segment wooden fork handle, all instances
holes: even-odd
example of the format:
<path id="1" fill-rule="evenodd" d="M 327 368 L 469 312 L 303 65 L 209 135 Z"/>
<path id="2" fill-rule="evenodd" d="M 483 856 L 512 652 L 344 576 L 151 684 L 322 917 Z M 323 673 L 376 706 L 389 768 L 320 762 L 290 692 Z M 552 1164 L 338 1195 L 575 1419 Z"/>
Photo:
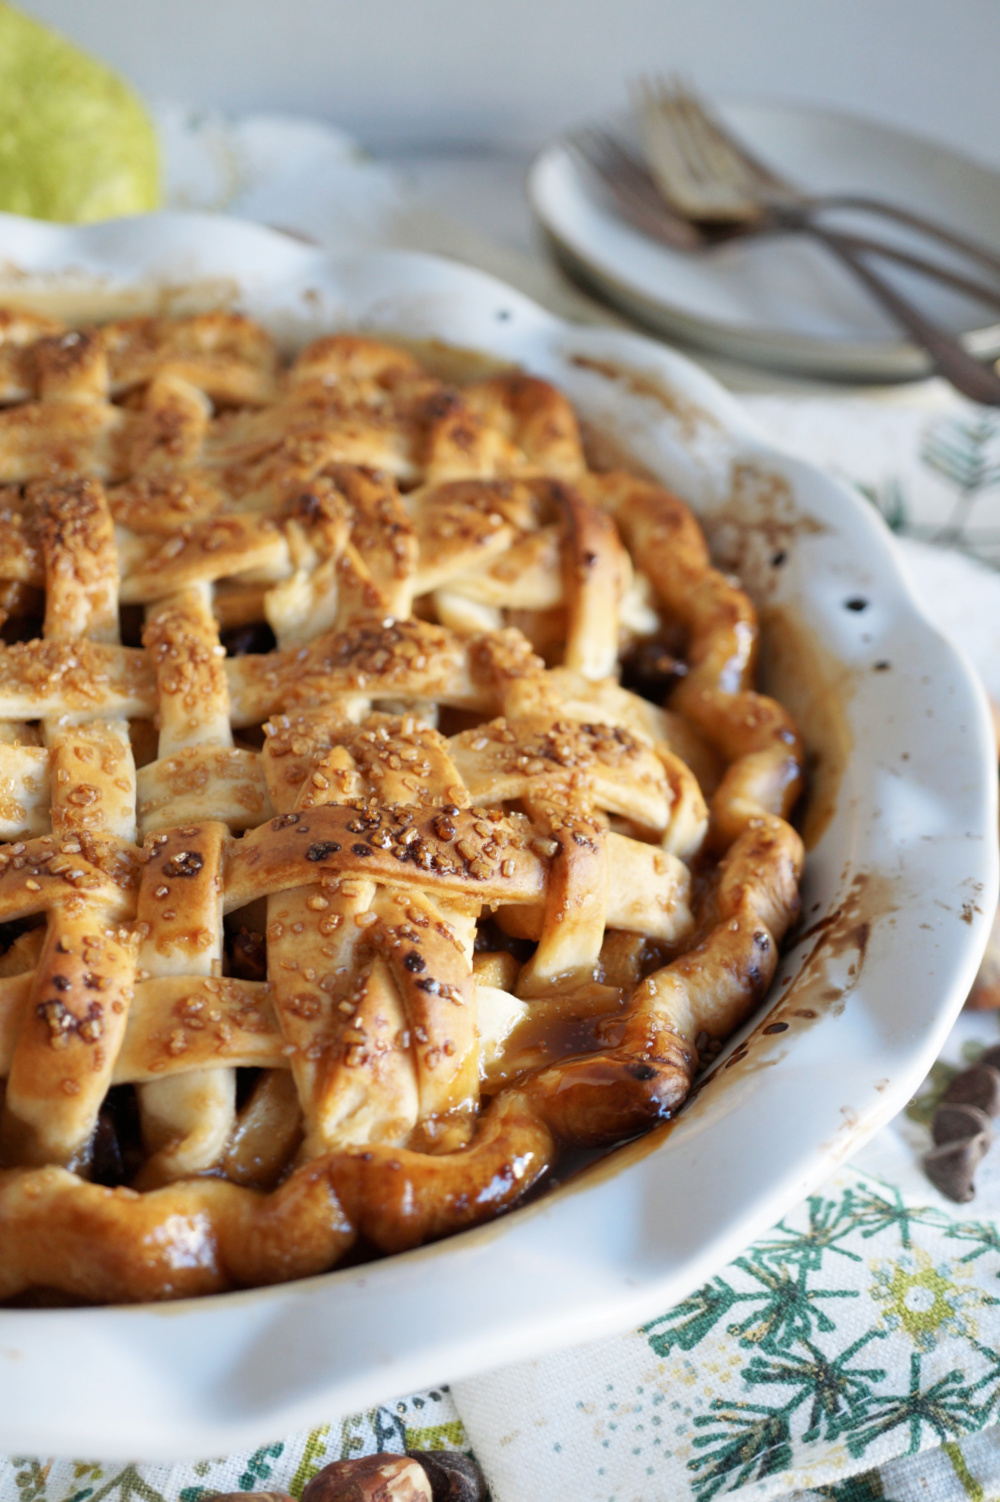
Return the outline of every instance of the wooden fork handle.
<path id="1" fill-rule="evenodd" d="M 947 379 L 961 393 L 981 404 L 1000 406 L 1000 377 L 992 367 L 971 355 L 955 337 L 929 318 L 871 265 L 867 252 L 859 250 L 848 238 L 828 229 L 804 213 L 796 226 L 822 243 L 847 266 L 894 319 L 931 357 L 936 372 Z"/>

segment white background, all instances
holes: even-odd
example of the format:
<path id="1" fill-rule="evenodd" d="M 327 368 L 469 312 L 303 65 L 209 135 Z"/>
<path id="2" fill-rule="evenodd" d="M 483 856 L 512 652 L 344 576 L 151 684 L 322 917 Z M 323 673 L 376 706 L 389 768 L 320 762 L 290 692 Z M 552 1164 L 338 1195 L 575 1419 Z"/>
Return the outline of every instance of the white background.
<path id="1" fill-rule="evenodd" d="M 171 98 L 238 109 L 269 108 L 317 113 L 347 127 L 376 149 L 395 154 L 490 147 L 521 154 L 564 125 L 623 103 L 625 80 L 644 70 L 680 68 L 707 92 L 827 102 L 920 131 L 1000 165 L 1000 0 L 22 0 L 23 7 L 121 68 L 151 99 Z"/>

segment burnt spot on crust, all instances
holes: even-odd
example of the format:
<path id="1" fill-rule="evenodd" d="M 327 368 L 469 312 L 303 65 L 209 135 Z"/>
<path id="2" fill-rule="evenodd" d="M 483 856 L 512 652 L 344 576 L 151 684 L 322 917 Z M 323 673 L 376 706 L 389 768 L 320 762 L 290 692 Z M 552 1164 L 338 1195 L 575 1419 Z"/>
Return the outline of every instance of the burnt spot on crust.
<path id="1" fill-rule="evenodd" d="M 359 857 L 369 857 L 373 854 L 371 846 L 361 843 L 356 843 L 351 847 L 352 853 Z"/>

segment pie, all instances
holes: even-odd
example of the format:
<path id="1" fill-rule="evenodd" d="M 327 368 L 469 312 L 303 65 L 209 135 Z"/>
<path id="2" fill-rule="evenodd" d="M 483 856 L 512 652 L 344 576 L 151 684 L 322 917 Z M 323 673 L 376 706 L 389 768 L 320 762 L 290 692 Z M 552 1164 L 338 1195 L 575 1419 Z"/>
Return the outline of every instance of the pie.
<path id="1" fill-rule="evenodd" d="M 589 467 L 573 409 L 552 385 L 513 369 L 450 387 L 404 350 L 349 333 L 318 339 L 288 364 L 261 327 L 229 313 L 66 329 L 36 314 L 0 313 L 0 1243 L 0 1301 L 20 1303 L 153 1301 L 301 1278 L 351 1259 L 410 1248 L 505 1212 L 546 1177 L 565 1148 L 612 1145 L 672 1116 L 696 1075 L 764 996 L 797 905 L 802 845 L 787 819 L 802 787 L 802 744 L 786 711 L 753 688 L 758 624 L 745 592 L 714 567 L 692 512 L 651 479 Z"/>

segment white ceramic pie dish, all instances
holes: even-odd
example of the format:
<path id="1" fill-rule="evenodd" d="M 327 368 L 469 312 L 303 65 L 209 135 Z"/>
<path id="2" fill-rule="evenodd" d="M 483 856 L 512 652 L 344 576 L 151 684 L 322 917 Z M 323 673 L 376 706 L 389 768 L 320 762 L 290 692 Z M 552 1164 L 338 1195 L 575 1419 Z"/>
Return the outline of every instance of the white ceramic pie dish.
<path id="1" fill-rule="evenodd" d="M 562 386 L 597 433 L 674 486 L 702 514 L 722 556 L 738 567 L 768 626 L 766 683 L 798 717 L 814 756 L 811 843 L 804 888 L 806 934 L 786 956 L 763 1014 L 735 1042 L 678 1120 L 506 1219 L 413 1253 L 280 1287 L 157 1307 L 0 1311 L 0 1451 L 157 1458 L 200 1457 L 257 1443 L 416 1388 L 601 1336 L 656 1314 L 704 1280 L 900 1108 L 933 1059 L 974 975 L 997 894 L 995 763 L 985 701 L 968 667 L 923 618 L 908 592 L 881 520 L 844 486 L 765 445 L 734 401 L 688 361 L 636 335 L 567 326 L 490 277 L 438 259 L 389 253 L 346 263 L 257 227 L 201 216 L 163 216 L 71 230 L 0 216 L 0 297 L 81 316 L 160 306 L 239 305 L 292 344 L 345 325 L 468 349 L 518 363 Z"/>

